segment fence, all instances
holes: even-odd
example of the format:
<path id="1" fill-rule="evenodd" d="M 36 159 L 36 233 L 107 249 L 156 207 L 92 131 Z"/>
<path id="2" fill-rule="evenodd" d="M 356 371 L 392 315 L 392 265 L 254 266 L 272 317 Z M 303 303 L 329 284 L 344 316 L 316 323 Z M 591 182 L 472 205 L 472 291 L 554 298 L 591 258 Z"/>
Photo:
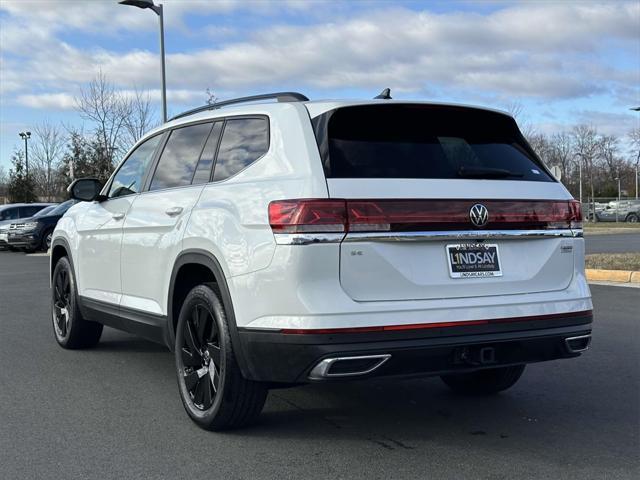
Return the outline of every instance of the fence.
<path id="1" fill-rule="evenodd" d="M 617 197 L 587 197 L 587 200 L 582 204 L 583 217 L 585 221 L 592 222 L 638 222 L 640 219 L 640 200 L 632 198 L 621 198 L 619 201 Z"/>

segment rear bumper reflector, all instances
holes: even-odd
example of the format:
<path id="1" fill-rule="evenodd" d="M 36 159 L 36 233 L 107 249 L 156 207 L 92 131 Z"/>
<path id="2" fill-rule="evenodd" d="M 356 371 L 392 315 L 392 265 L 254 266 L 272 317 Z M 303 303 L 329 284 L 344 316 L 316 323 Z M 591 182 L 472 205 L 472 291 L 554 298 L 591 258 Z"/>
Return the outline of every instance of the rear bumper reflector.
<path id="1" fill-rule="evenodd" d="M 468 320 L 414 324 L 376 326 L 316 329 L 281 329 L 278 333 L 292 335 L 321 334 L 340 334 L 363 333 L 390 331 L 397 331 L 416 330 L 440 328 L 495 324 L 543 320 L 550 320 L 564 318 L 593 316 L 593 310 L 580 311 L 532 316 L 500 318 L 496 319 Z"/>

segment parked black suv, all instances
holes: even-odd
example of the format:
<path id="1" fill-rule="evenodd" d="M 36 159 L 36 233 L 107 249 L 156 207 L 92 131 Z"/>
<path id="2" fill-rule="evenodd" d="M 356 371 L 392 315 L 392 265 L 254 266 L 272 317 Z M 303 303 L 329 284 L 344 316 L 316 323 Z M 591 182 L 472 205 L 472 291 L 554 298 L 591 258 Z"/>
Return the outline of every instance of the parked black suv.
<path id="1" fill-rule="evenodd" d="M 58 221 L 76 201 L 74 200 L 69 200 L 62 203 L 45 215 L 32 217 L 21 222 L 10 224 L 8 233 L 7 242 L 9 247 L 21 248 L 27 251 L 34 251 L 40 249 L 45 251 L 49 249 L 51 242 L 52 234 Z"/>

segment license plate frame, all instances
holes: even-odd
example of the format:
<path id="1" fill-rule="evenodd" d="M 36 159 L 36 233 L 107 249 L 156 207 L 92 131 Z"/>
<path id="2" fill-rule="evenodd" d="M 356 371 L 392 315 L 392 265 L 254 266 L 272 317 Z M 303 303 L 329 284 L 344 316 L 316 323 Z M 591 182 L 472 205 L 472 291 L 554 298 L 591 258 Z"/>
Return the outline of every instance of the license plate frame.
<path id="1" fill-rule="evenodd" d="M 449 244 L 445 247 L 450 277 L 455 279 L 464 278 L 489 278 L 500 277 L 503 275 L 502 268 L 502 264 L 499 253 L 499 248 L 497 244 L 476 243 L 460 243 L 458 244 Z M 456 256 L 454 254 L 464 254 Z M 473 256 L 467 254 L 473 254 Z"/>

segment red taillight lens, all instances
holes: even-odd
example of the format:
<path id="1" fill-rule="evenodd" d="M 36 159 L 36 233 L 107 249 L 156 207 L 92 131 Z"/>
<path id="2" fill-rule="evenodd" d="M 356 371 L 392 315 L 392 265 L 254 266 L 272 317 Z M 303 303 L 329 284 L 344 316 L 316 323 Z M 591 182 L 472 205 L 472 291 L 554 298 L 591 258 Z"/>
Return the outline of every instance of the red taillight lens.
<path id="1" fill-rule="evenodd" d="M 342 200 L 322 199 L 303 199 L 299 200 L 290 200 L 274 201 L 269 204 L 269 219 L 272 230 L 276 233 L 341 233 L 347 231 L 346 201 Z"/>
<path id="2" fill-rule="evenodd" d="M 469 214 L 471 207 L 478 203 L 484 205 L 488 211 L 488 221 L 481 229 L 506 229 L 510 230 L 527 229 L 582 228 L 580 203 L 574 200 L 566 201 L 524 200 L 520 201 L 506 200 L 354 200 L 329 199 L 274 200 L 269 206 L 269 216 L 271 227 L 275 233 L 329 233 L 455 230 L 465 230 L 476 229 L 471 223 Z"/>

